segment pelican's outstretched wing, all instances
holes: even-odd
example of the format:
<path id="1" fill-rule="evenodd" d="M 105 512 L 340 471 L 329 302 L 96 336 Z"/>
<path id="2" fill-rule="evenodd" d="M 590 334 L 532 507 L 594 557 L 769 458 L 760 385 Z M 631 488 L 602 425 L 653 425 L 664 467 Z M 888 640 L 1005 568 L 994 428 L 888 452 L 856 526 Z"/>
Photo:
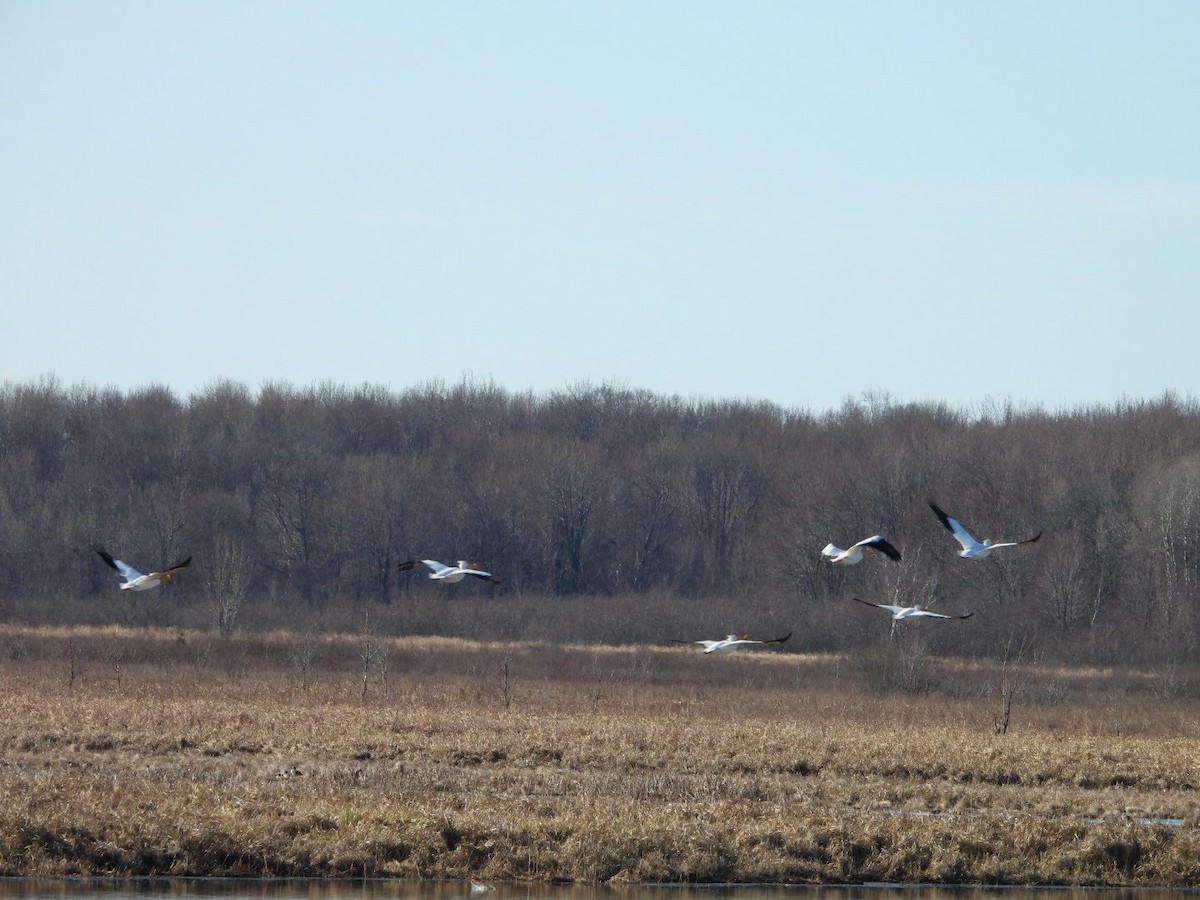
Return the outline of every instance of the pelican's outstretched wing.
<path id="1" fill-rule="evenodd" d="M 449 570 L 449 567 L 436 560 L 425 559 L 423 560 L 410 560 L 400 563 L 398 567 L 400 571 L 406 571 L 411 570 L 423 565 L 429 569 L 435 574 L 438 574 Z"/>
<path id="2" fill-rule="evenodd" d="M 932 501 L 929 501 L 929 505 L 943 525 L 955 538 L 960 544 L 964 551 L 976 551 L 984 548 L 962 525 L 957 519 L 949 516 Z"/>
<path id="3" fill-rule="evenodd" d="M 882 609 L 894 614 L 899 612 L 906 608 L 901 606 L 881 604 L 863 600 L 854 596 L 852 599 L 862 604 Z"/>
<path id="4" fill-rule="evenodd" d="M 192 557 L 189 557 L 162 571 L 151 573 L 149 577 L 162 580 L 164 577 L 168 580 L 176 573 L 184 569 L 190 564 Z"/>
<path id="5" fill-rule="evenodd" d="M 1013 542 L 994 543 L 990 546 L 992 550 L 1005 547 L 1018 546 L 1025 544 L 1036 543 L 1044 533 L 1040 531 L 1035 536 L 1031 538 Z"/>
<path id="6" fill-rule="evenodd" d="M 897 561 L 901 561 L 901 554 L 896 548 L 880 535 L 876 534 L 853 545 L 855 546 L 878 551 L 893 560 Z"/>
<path id="7" fill-rule="evenodd" d="M 489 572 L 479 569 L 476 564 L 471 563 L 464 566 L 460 566 L 459 570 L 465 574 L 477 577 L 485 581 L 496 584 L 502 583 L 503 579 Z"/>
<path id="8" fill-rule="evenodd" d="M 142 577 L 142 573 L 120 560 L 113 557 L 103 549 L 99 548 L 95 548 L 95 552 L 103 559 L 106 564 L 117 572 L 127 581 L 131 581 L 137 578 Z"/>
<path id="9" fill-rule="evenodd" d="M 723 643 L 722 641 L 710 640 L 706 639 L 700 640 L 674 639 L 669 639 L 675 643 L 686 644 L 690 645 L 693 644 L 701 646 L 707 650 L 718 644 Z"/>
<path id="10" fill-rule="evenodd" d="M 730 635 L 724 641 L 713 642 L 720 645 L 724 648 L 732 648 L 745 645 L 756 645 L 779 644 L 787 642 L 793 633 L 791 631 L 782 637 L 771 639 L 755 639 L 751 638 L 747 635 Z"/>

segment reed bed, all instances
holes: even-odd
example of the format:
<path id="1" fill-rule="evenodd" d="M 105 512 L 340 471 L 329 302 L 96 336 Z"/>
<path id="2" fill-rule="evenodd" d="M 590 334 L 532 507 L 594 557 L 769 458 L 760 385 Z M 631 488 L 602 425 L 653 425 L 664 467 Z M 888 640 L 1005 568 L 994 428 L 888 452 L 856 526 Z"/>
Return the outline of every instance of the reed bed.
<path id="1" fill-rule="evenodd" d="M 1200 883 L 1200 720 L 1190 674 L 1054 670 L 924 658 L 902 646 L 867 661 L 773 651 L 712 658 L 680 647 L 573 647 L 362 635 L 262 634 L 221 638 L 201 633 L 115 629 L 30 629 L 0 628 L 0 875 L 166 875 L 395 877 L 598 882 L 859 882 L 1193 886 Z M 1007 734 L 995 729 L 1000 684 L 1021 682 Z M 880 676 L 917 665 L 922 673 L 915 683 Z"/>

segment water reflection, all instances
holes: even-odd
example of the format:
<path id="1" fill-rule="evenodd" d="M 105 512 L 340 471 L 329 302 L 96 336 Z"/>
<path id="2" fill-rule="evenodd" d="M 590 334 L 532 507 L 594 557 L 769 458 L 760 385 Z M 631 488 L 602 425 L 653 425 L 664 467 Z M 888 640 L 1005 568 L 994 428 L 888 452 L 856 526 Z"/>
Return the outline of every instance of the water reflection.
<path id="1" fill-rule="evenodd" d="M 1185 900 L 1196 900 L 1195 891 L 1160 889 L 1044 889 L 877 885 L 851 886 L 638 886 L 625 887 L 497 884 L 492 892 L 473 892 L 470 883 L 446 882 L 412 882 L 381 879 L 354 881 L 277 879 L 254 880 L 199 878 L 195 879 L 42 879 L 0 878 L 0 900 L 187 900 L 379 900 L 597 900 Z"/>

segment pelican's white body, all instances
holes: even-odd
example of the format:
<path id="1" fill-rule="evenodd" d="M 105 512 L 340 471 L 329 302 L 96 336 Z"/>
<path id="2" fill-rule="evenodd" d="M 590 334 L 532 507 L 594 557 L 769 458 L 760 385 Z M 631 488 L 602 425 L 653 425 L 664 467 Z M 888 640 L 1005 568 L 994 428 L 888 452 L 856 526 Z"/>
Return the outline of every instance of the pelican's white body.
<path id="1" fill-rule="evenodd" d="M 123 577 L 130 579 L 119 585 L 121 590 L 136 591 L 141 591 L 155 588 L 161 584 L 162 580 L 154 572 L 148 575 L 138 572 L 131 568 L 125 567 L 129 569 L 128 573 L 122 572 Z"/>
<path id="2" fill-rule="evenodd" d="M 704 647 L 703 653 L 726 653 L 734 651 L 739 647 L 750 644 L 760 644 L 764 641 L 743 638 L 731 634 L 720 640 L 702 640 L 693 642 Z"/>

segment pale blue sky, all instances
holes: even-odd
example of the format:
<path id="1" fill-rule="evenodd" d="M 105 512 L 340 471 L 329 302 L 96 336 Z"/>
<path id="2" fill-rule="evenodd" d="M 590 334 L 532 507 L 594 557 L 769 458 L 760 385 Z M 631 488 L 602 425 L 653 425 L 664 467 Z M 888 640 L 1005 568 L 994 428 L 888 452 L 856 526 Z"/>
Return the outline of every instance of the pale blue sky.
<path id="1" fill-rule="evenodd" d="M 1200 390 L 1200 64 L 1200 2 L 702 2 L 71 2 L 4 0 L 0 4 L 0 296 L 5 316 L 0 381 L 28 381 L 53 372 L 64 384 L 169 385 L 184 396 L 214 379 L 407 386 L 468 375 L 516 391 L 610 382 L 691 398 L 752 398 L 821 411 L 865 390 L 968 406 L 990 397 L 1058 408 Z"/>

